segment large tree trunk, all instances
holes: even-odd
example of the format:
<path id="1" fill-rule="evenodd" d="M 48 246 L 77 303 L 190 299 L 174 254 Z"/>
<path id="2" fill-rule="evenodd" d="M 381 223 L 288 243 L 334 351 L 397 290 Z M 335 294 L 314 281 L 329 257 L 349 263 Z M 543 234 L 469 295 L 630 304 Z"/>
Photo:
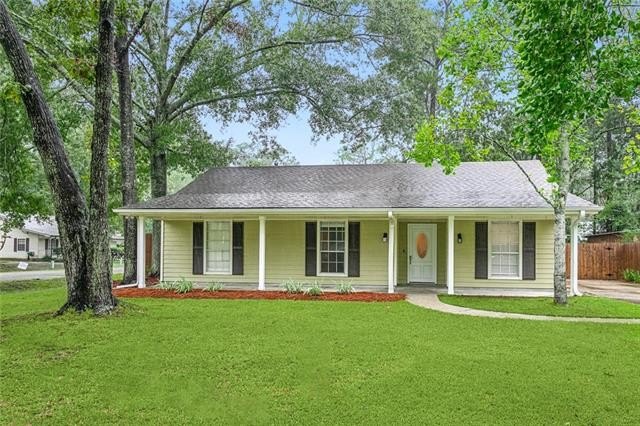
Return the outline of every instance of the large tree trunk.
<path id="1" fill-rule="evenodd" d="M 113 20 L 114 14 L 114 0 L 101 0 L 99 7 L 98 40 L 98 57 L 96 67 L 96 89 L 93 131 L 91 147 L 92 154 L 91 161 L 91 170 L 88 238 L 90 242 L 88 253 L 88 260 L 90 275 L 90 299 L 92 307 L 96 313 L 102 313 L 109 312 L 114 309 L 117 303 L 112 293 L 111 264 L 111 257 L 109 243 L 108 200 L 108 151 L 110 135 L 112 90 L 111 89 L 114 30 Z"/>
<path id="2" fill-rule="evenodd" d="M 167 171 L 166 152 L 153 152 L 151 155 L 151 166 L 150 170 L 151 176 L 151 193 L 153 198 L 165 196 L 167 193 Z M 153 222 L 152 247 L 152 260 L 151 275 L 158 276 L 159 274 L 160 256 L 161 223 L 156 220 Z"/>
<path id="3" fill-rule="evenodd" d="M 85 198 L 65 152 L 62 137 L 44 96 L 41 86 L 23 42 L 10 17 L 8 9 L 4 1 L 0 0 L 0 42 L 11 66 L 16 80 L 21 86 L 21 96 L 33 130 L 34 144 L 41 158 L 45 174 L 52 193 L 53 204 L 61 238 L 61 248 L 65 261 L 65 272 L 67 283 L 67 301 L 63 308 L 69 307 L 81 311 L 89 307 L 89 279 L 86 258 L 87 241 L 86 237 L 87 215 Z"/>
<path id="4" fill-rule="evenodd" d="M 559 143 L 558 169 L 557 189 L 553 196 L 554 210 L 554 301 L 558 304 L 567 304 L 566 263 L 565 253 L 566 247 L 566 219 L 565 212 L 570 176 L 569 139 L 563 134 Z"/>
<path id="5" fill-rule="evenodd" d="M 135 151 L 133 133 L 132 98 L 129 57 L 128 35 L 126 31 L 115 39 L 115 46 L 117 61 L 117 76 L 119 92 L 120 143 L 121 177 L 121 183 L 122 201 L 124 206 L 137 202 Z M 123 217 L 124 229 L 124 267 L 123 284 L 135 283 L 136 279 L 136 249 L 137 245 L 136 230 L 137 226 L 136 219 L 131 217 Z M 126 28 L 126 17 L 121 17 L 122 24 Z"/>

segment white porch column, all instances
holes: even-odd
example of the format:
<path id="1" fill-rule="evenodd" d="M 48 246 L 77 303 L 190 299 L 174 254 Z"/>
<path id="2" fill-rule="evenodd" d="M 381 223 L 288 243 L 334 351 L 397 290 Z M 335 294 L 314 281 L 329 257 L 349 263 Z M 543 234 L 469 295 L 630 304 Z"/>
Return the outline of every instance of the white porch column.
<path id="1" fill-rule="evenodd" d="M 394 293 L 395 275 L 395 221 L 393 217 L 393 213 L 390 211 L 388 214 L 389 220 L 388 243 L 388 293 Z"/>
<path id="2" fill-rule="evenodd" d="M 572 220 L 570 230 L 571 235 L 570 278 L 570 283 L 571 291 L 574 296 L 582 296 L 578 286 L 578 255 L 579 257 L 578 248 L 578 225 L 580 221 L 584 218 L 584 212 L 581 212 L 580 217 Z"/>
<path id="3" fill-rule="evenodd" d="M 259 259 L 258 290 L 265 290 L 266 288 L 265 284 L 266 252 L 266 218 L 263 216 L 259 216 Z"/>
<path id="4" fill-rule="evenodd" d="M 137 253 L 136 258 L 137 284 L 138 288 L 143 288 L 146 286 L 145 281 L 145 236 L 144 221 L 144 217 L 138 215 L 137 222 Z"/>
<path id="5" fill-rule="evenodd" d="M 447 290 L 448 294 L 453 295 L 454 293 L 454 215 L 449 215 L 447 222 Z"/>
<path id="6" fill-rule="evenodd" d="M 394 248 L 394 272 L 393 281 L 394 287 L 397 287 L 398 273 L 397 274 L 398 268 L 398 253 L 399 251 L 398 246 L 399 238 L 394 234 L 395 243 Z M 397 218 L 394 218 L 394 222 L 395 232 L 399 233 L 400 232 L 398 226 Z"/>

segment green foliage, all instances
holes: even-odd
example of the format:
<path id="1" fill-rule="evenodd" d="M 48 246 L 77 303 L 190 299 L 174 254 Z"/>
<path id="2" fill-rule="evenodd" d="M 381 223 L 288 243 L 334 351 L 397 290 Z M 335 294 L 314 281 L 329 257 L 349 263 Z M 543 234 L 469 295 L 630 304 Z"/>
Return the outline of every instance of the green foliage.
<path id="1" fill-rule="evenodd" d="M 418 162 L 423 164 L 428 167 L 431 166 L 434 161 L 441 165 L 446 174 L 451 174 L 461 161 L 461 155 L 454 145 L 443 141 L 436 137 L 435 130 L 436 120 L 431 120 L 423 122 L 415 136 L 416 144 L 412 153 L 412 158 Z"/>
<path id="2" fill-rule="evenodd" d="M 549 297 L 505 297 L 483 296 L 466 296 L 438 295 L 440 300 L 448 304 L 476 309 L 500 312 L 505 312 L 540 315 L 571 317 L 632 318 L 640 318 L 640 306 L 632 303 L 601 297 L 589 296 L 573 297 L 568 305 L 559 305 L 555 303 Z"/>
<path id="3" fill-rule="evenodd" d="M 216 292 L 221 290 L 225 287 L 224 286 L 221 282 L 214 282 L 210 284 L 205 288 L 205 291 L 214 292 Z"/>
<path id="4" fill-rule="evenodd" d="M 283 287 L 285 292 L 292 294 L 304 293 L 304 284 L 301 282 L 289 279 L 283 282 Z"/>
<path id="5" fill-rule="evenodd" d="M 175 282 L 161 281 L 157 286 L 157 288 L 165 290 L 175 290 L 177 282 Z"/>
<path id="6" fill-rule="evenodd" d="M 425 419 L 438 424 L 635 424 L 640 417 L 637 325 L 570 324 L 550 321 L 515 321 L 444 314 L 403 303 L 357 303 L 277 302 L 266 300 L 201 300 L 120 299 L 129 309 L 122 314 L 100 319 L 74 314 L 52 318 L 51 314 L 64 302 L 64 281 L 59 279 L 59 288 L 26 291 L 0 295 L 0 315 L 2 319 L 2 417 L 16 424 L 106 424 L 174 424 L 177 418 L 184 424 L 395 424 L 423 424 Z M 341 403 L 334 386 L 319 386 L 319 380 L 339 384 L 341 393 L 366 404 Z M 126 390 L 134 383 L 144 383 L 144 397 L 134 398 Z M 224 397 L 203 400 L 192 396 L 224 388 Z M 628 308 L 632 316 L 639 306 L 617 301 Z M 576 395 L 588 395 L 592 403 L 584 404 Z M 261 401 L 246 410 L 248 399 Z M 155 361 L 138 354 L 157 354 Z M 109 409 L 86 409 L 105 406 L 107 400 Z M 276 406 L 296 409 L 271 409 Z"/>
<path id="7" fill-rule="evenodd" d="M 310 286 L 305 289 L 304 294 L 311 296 L 319 296 L 323 294 L 323 291 L 320 285 L 317 281 L 314 281 Z"/>
<path id="8" fill-rule="evenodd" d="M 193 289 L 193 284 L 191 281 L 184 279 L 186 278 L 181 278 L 181 279 L 173 283 L 173 288 L 176 293 L 180 293 L 181 294 L 191 292 Z"/>
<path id="9" fill-rule="evenodd" d="M 623 272 L 623 276 L 624 280 L 629 282 L 640 283 L 640 270 L 629 269 L 625 269 Z"/>
<path id="10" fill-rule="evenodd" d="M 340 294 L 350 294 L 354 292 L 354 291 L 353 287 L 351 283 L 346 281 L 342 281 L 337 284 L 337 292 Z"/>

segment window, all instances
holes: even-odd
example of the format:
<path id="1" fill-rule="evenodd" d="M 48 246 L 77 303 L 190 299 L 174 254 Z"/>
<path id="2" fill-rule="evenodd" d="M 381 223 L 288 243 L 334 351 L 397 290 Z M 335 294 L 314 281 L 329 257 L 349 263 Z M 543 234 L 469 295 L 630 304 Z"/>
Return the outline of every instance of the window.
<path id="1" fill-rule="evenodd" d="M 520 246 L 520 222 L 490 222 L 490 251 L 489 272 L 490 278 L 520 278 Z"/>
<path id="2" fill-rule="evenodd" d="M 320 230 L 319 246 L 320 266 L 320 273 L 335 274 L 344 274 L 346 269 L 345 267 L 346 247 L 346 226 L 344 222 L 320 222 L 319 226 Z"/>
<path id="3" fill-rule="evenodd" d="M 17 241 L 17 251 L 26 251 L 26 239 L 24 238 L 18 238 Z"/>
<path id="4" fill-rule="evenodd" d="M 231 221 L 210 221 L 206 223 L 206 272 L 212 273 L 231 274 Z"/>

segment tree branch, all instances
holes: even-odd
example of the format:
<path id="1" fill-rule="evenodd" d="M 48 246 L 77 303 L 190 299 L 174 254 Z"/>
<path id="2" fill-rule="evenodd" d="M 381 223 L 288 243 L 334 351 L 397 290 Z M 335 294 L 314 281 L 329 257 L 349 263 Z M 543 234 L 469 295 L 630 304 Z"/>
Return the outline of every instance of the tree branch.
<path id="1" fill-rule="evenodd" d="M 192 52 L 199 42 L 215 25 L 221 21 L 223 17 L 239 6 L 250 0 L 240 0 L 234 3 L 230 0 L 228 0 L 223 8 L 217 13 L 212 15 L 203 27 L 201 25 L 206 11 L 203 6 L 198 23 L 196 32 L 182 53 L 177 59 L 170 72 L 169 78 L 160 96 L 160 105 L 165 105 L 174 87 L 176 82 L 184 67 L 190 58 Z"/>

